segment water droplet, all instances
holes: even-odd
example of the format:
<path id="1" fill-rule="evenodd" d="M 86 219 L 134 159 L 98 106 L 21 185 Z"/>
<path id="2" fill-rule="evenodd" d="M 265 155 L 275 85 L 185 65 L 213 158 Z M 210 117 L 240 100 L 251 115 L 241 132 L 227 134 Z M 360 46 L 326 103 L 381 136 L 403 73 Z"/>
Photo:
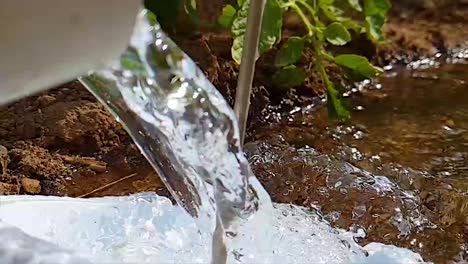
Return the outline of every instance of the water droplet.
<path id="1" fill-rule="evenodd" d="M 357 111 L 363 111 L 365 108 L 364 107 L 359 105 L 360 106 L 356 106 L 355 109 Z"/>
<path id="2" fill-rule="evenodd" d="M 362 217 L 365 213 L 366 213 L 367 209 L 365 205 L 357 205 L 359 206 L 355 206 L 352 212 L 353 217 L 354 219 Z"/>
<path id="3" fill-rule="evenodd" d="M 353 134 L 353 138 L 357 140 L 363 139 L 366 135 L 363 131 L 358 131 Z"/>

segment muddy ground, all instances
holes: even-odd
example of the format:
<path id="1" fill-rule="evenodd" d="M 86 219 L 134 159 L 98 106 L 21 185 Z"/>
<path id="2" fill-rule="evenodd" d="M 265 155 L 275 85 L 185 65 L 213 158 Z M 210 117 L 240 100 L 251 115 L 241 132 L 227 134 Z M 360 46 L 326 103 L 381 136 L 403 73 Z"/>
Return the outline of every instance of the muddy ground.
<path id="1" fill-rule="evenodd" d="M 44 93 L 24 99 L 13 104 L 0 108 L 0 194 L 31 194 L 79 196 L 86 197 L 109 195 L 120 195 L 143 191 L 155 191 L 161 194 L 167 194 L 165 189 L 125 131 L 96 99 L 76 80 Z M 410 11 L 398 5 L 392 11 L 386 30 L 388 43 L 378 48 L 365 41 L 356 41 L 345 48 L 369 57 L 377 64 L 382 66 L 392 63 L 405 63 L 421 57 L 428 57 L 464 45 L 468 38 L 468 7 L 464 5 L 442 9 L 427 8 Z M 174 39 L 198 64 L 232 104 L 239 66 L 233 63 L 230 56 L 231 39 L 226 32 L 198 32 L 182 37 L 175 34 Z M 256 92 L 253 96 L 252 112 L 250 126 L 250 132 L 265 121 L 262 110 L 268 105 L 279 103 L 278 98 L 291 98 L 298 105 L 323 92 L 321 80 L 314 75 L 302 86 L 286 92 L 268 81 L 272 71 L 271 63 L 275 50 L 259 61 L 255 80 Z M 315 177 L 296 179 L 288 183 L 300 190 L 302 186 L 309 186 L 308 192 L 298 192 L 293 195 L 280 195 L 285 188 L 283 180 L 272 180 L 262 164 L 254 164 L 254 169 L 268 190 L 277 201 L 301 204 L 320 196 L 313 187 L 320 185 Z M 309 53 L 300 64 L 305 70 L 313 67 L 313 54 Z M 285 24 L 286 35 L 299 31 L 293 20 Z M 335 78 L 340 78 L 340 73 L 329 66 Z M 254 139 L 254 135 L 250 133 L 247 141 Z M 301 166 L 290 170 L 304 170 Z M 320 142 L 316 142 L 316 147 L 320 150 Z M 291 173 L 282 171 L 281 175 Z"/>

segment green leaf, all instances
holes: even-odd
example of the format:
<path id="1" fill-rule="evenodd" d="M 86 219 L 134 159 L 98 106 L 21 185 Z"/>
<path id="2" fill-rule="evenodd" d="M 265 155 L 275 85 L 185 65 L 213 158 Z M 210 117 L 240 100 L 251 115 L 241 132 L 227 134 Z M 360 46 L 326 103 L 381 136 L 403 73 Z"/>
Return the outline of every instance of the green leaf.
<path id="1" fill-rule="evenodd" d="M 267 0 L 265 5 L 262 23 L 262 28 L 258 50 L 260 55 L 268 51 L 281 39 L 282 21 L 282 10 L 277 0 Z M 244 37 L 246 31 L 249 1 L 245 1 L 233 21 L 231 30 L 234 40 L 231 50 L 232 58 L 240 65 L 241 60 Z"/>
<path id="2" fill-rule="evenodd" d="M 319 6 L 325 16 L 329 19 L 333 21 L 339 21 L 343 19 L 344 11 L 341 9 L 333 5 L 334 0 L 320 0 L 319 2 Z"/>
<path id="3" fill-rule="evenodd" d="M 359 0 L 348 0 L 349 5 L 354 9 L 357 11 L 361 12 L 362 10 L 362 8 L 359 2 Z"/>
<path id="4" fill-rule="evenodd" d="M 145 73 L 145 68 L 143 64 L 140 60 L 136 49 L 132 47 L 131 47 L 127 49 L 127 50 L 120 58 L 120 62 L 122 67 L 126 69 L 131 70 L 135 73 L 144 75 Z"/>
<path id="5" fill-rule="evenodd" d="M 316 27 L 313 29 L 313 33 L 315 36 L 315 38 L 321 42 L 324 42 L 325 40 L 324 33 L 325 27 L 321 28 L 322 27 Z M 307 36 L 307 35 L 303 37 L 305 42 L 311 42 L 313 36 Z"/>
<path id="6" fill-rule="evenodd" d="M 352 30 L 356 32 L 356 33 L 360 33 L 363 28 L 360 23 L 350 18 L 344 18 L 344 19 L 340 21 L 343 25 L 345 27 L 349 30 Z"/>
<path id="7" fill-rule="evenodd" d="M 338 91 L 335 87 L 335 85 L 331 82 L 327 82 L 327 106 L 329 115 L 332 119 L 341 121 L 345 121 L 349 119 L 350 118 L 350 114 L 346 108 L 343 104 L 341 98 Z"/>
<path id="8" fill-rule="evenodd" d="M 366 78 L 371 78 L 375 77 L 382 72 L 382 70 L 370 64 L 370 62 L 365 57 L 357 55 L 351 54 L 343 54 L 345 55 L 340 55 L 336 57 L 335 58 L 335 63 L 343 67 L 345 67 L 360 75 L 361 75 Z"/>
<path id="9" fill-rule="evenodd" d="M 334 2 L 334 0 L 319 0 L 318 3 L 319 1 L 319 6 L 329 6 L 333 4 Z"/>
<path id="10" fill-rule="evenodd" d="M 242 7 L 243 5 L 247 0 L 237 0 L 237 5 L 238 7 Z"/>
<path id="11" fill-rule="evenodd" d="M 351 36 L 348 30 L 342 24 L 338 22 L 334 22 L 327 27 L 324 32 L 325 37 L 327 41 L 334 45 L 341 46 L 345 45 L 347 43 L 351 40 Z"/>
<path id="12" fill-rule="evenodd" d="M 282 9 L 279 4 L 277 0 L 266 0 L 262 23 L 262 29 L 259 46 L 259 51 L 260 55 L 270 50 L 275 44 L 281 40 L 282 26 L 282 18 L 283 14 Z"/>
<path id="13" fill-rule="evenodd" d="M 390 0 L 364 0 L 364 12 L 366 16 L 365 21 L 365 26 L 367 35 L 369 39 L 375 43 L 383 42 L 384 36 L 382 29 L 385 22 L 385 18 L 388 11 L 391 7 Z"/>
<path id="14" fill-rule="evenodd" d="M 167 29 L 175 22 L 178 15 L 180 4 L 182 4 L 182 0 L 144 0 L 144 7 L 153 12 L 156 16 L 158 21 L 163 28 Z"/>
<path id="15" fill-rule="evenodd" d="M 151 26 L 154 26 L 159 24 L 156 16 L 152 11 L 148 10 L 147 9 L 146 16 L 146 17 L 148 21 Z"/>
<path id="16" fill-rule="evenodd" d="M 222 26 L 226 28 L 230 28 L 231 27 L 236 15 L 237 11 L 232 5 L 227 5 L 223 7 L 222 13 L 220 17 L 218 17 L 218 23 Z"/>
<path id="17" fill-rule="evenodd" d="M 243 42 L 247 24 L 248 6 L 249 6 L 246 1 L 238 11 L 237 15 L 234 19 L 232 25 L 231 30 L 233 38 L 233 43 L 231 49 L 232 58 L 239 64 L 240 64 L 242 53 Z"/>
<path id="18" fill-rule="evenodd" d="M 293 65 L 283 68 L 276 72 L 273 76 L 273 82 L 280 87 L 285 88 L 290 88 L 301 85 L 303 83 L 307 76 L 302 70 Z"/>
<path id="19" fill-rule="evenodd" d="M 295 63 L 301 58 L 304 47 L 304 42 L 302 38 L 296 37 L 292 37 L 288 39 L 288 40 L 282 47 L 276 56 L 275 63 L 275 65 L 280 67 Z"/>
<path id="20" fill-rule="evenodd" d="M 199 23 L 200 21 L 200 19 L 197 10 L 196 1 L 194 0 L 184 0 L 184 9 L 186 13 L 195 23 Z"/>
<path id="21" fill-rule="evenodd" d="M 371 16 L 378 15 L 385 16 L 387 12 L 391 7 L 390 1 L 388 0 L 364 0 L 364 12 L 366 16 Z"/>
<path id="22" fill-rule="evenodd" d="M 385 22 L 385 17 L 380 15 L 374 15 L 372 16 L 368 16 L 365 18 L 366 24 L 366 30 L 368 38 L 372 41 L 376 43 L 383 42 L 384 40 L 384 34 L 382 28 Z"/>
<path id="23" fill-rule="evenodd" d="M 233 42 L 231 50 L 232 57 L 236 63 L 240 64 L 242 53 L 243 42 L 247 24 L 248 6 L 249 6 L 246 1 L 243 6 L 238 10 L 237 15 L 234 19 L 232 25 L 231 30 L 233 38 Z"/>

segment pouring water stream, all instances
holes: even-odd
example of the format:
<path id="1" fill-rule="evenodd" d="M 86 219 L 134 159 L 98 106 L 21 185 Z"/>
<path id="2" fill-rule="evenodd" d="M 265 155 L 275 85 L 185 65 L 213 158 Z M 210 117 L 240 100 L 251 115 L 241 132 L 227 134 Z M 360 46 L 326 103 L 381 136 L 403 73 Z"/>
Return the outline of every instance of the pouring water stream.
<path id="1" fill-rule="evenodd" d="M 226 244 L 236 236 L 236 227 L 258 210 L 259 206 L 267 209 L 272 207 L 269 196 L 254 176 L 244 155 L 242 149 L 236 117 L 221 95 L 191 59 L 178 48 L 163 32 L 160 27 L 144 10 L 138 17 L 135 31 L 128 49 L 118 62 L 108 69 L 93 73 L 80 79 L 94 95 L 121 121 L 140 149 L 158 173 L 180 206 L 184 207 L 192 216 L 200 220 L 202 230 L 211 230 L 213 236 L 212 263 L 225 263 L 227 253 Z"/>

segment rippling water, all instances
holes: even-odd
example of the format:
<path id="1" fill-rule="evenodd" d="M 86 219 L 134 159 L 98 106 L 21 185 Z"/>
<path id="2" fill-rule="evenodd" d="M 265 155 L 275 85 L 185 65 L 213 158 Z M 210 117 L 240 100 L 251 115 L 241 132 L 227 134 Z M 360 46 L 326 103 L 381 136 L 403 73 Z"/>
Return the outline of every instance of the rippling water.
<path id="1" fill-rule="evenodd" d="M 396 69 L 375 81 L 364 83 L 353 90 L 346 101 L 353 110 L 353 116 L 348 124 L 336 124 L 329 121 L 325 107 L 319 106 L 298 108 L 292 112 L 277 112 L 270 115 L 275 121 L 271 124 L 255 131 L 254 140 L 246 146 L 254 163 L 253 169 L 276 201 L 297 203 L 321 209 L 336 226 L 353 229 L 362 228 L 368 236 L 362 242 L 373 240 L 409 247 L 439 264 L 452 259 L 459 260 L 468 258 L 468 173 L 467 168 L 468 140 L 468 66 L 459 60 L 457 64 L 438 63 L 434 61 L 423 67 L 415 62 L 416 69 Z M 374 178 L 389 179 L 386 191 L 371 186 L 382 182 Z"/>

